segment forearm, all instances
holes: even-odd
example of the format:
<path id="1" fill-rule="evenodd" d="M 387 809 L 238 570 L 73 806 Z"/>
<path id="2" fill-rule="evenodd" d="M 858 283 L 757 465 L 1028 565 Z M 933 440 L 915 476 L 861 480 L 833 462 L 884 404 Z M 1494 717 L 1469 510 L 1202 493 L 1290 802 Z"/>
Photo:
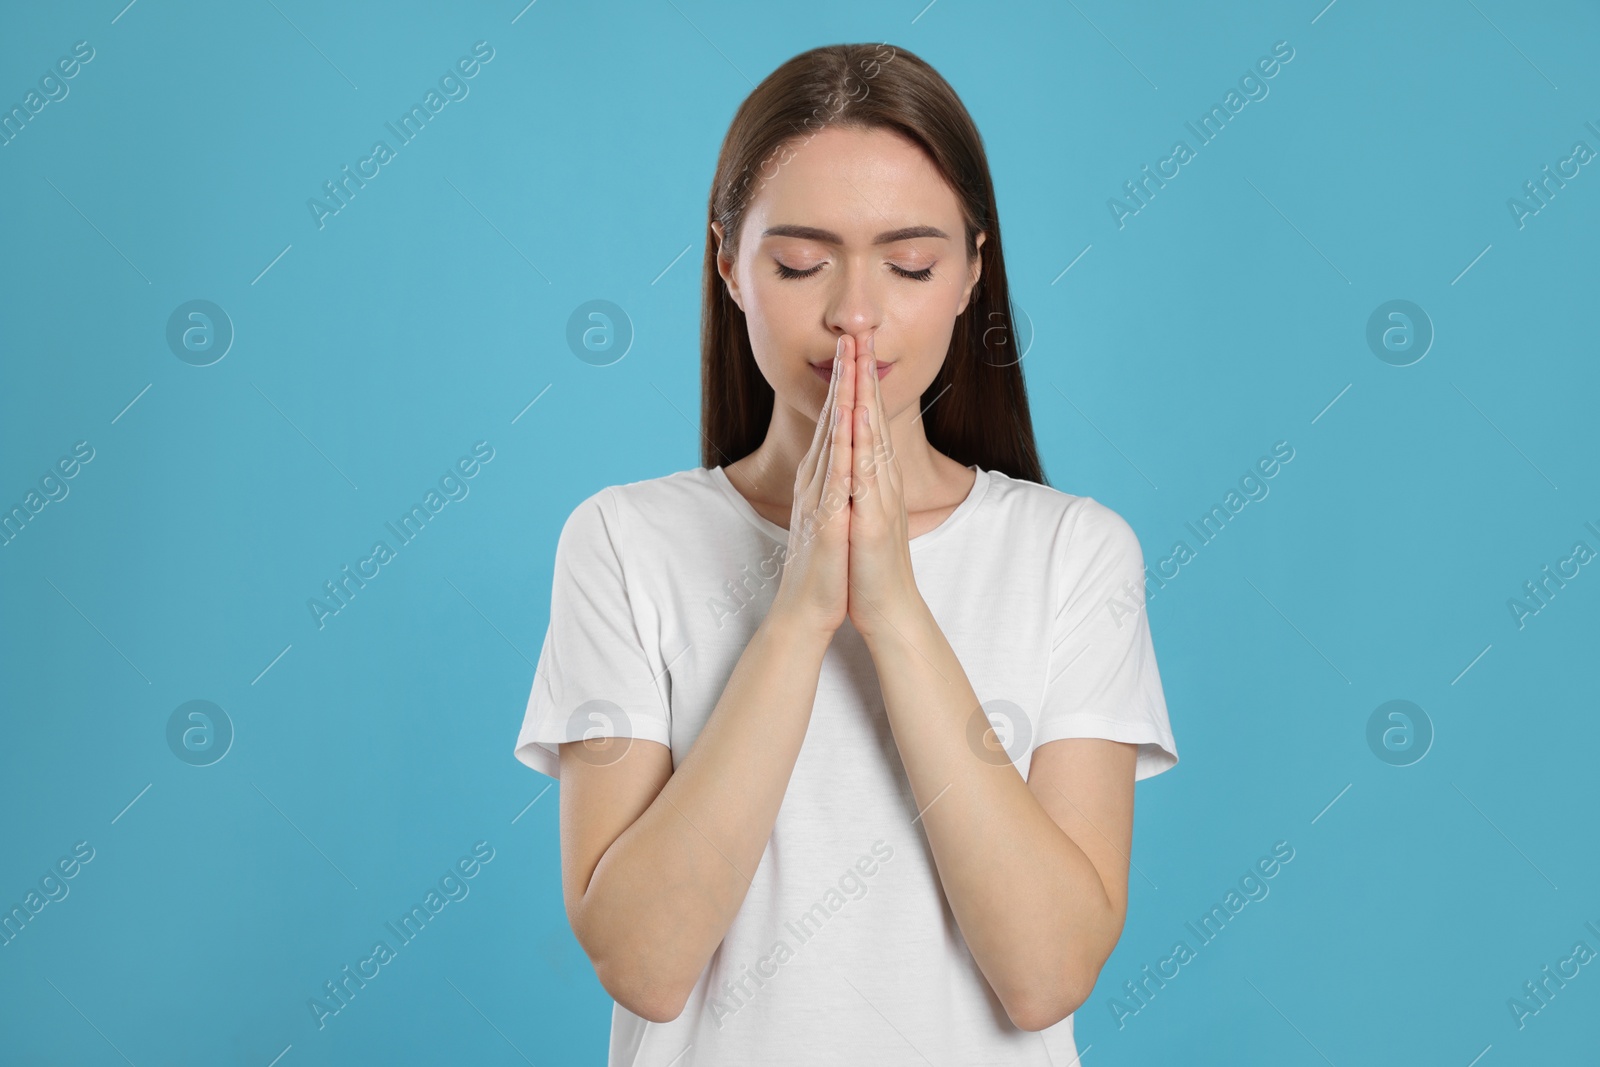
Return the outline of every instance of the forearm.
<path id="1" fill-rule="evenodd" d="M 662 1013 L 674 1017 L 736 916 L 768 842 L 809 723 L 828 638 L 768 614 L 748 644 L 693 746 L 645 812 L 611 845 L 595 869 L 582 905 L 586 949 L 609 987 L 642 991 L 641 1000 L 667 1007 Z"/>
<path id="2" fill-rule="evenodd" d="M 978 698 L 950 644 L 921 598 L 869 643 L 889 719 L 918 807 L 945 894 L 976 962 L 1015 1023 L 1034 1030 L 1062 1018 L 1086 996 L 1121 929 L 1094 863 L 1043 809 L 1011 761 L 980 759 L 969 740 L 987 728 Z"/>

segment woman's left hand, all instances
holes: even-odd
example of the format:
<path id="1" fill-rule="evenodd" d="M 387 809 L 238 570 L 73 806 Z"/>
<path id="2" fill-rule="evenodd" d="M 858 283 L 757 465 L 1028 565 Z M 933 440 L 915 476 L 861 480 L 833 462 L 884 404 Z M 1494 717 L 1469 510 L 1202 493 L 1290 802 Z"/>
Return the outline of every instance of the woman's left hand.
<path id="1" fill-rule="evenodd" d="M 895 619 L 908 617 L 919 600 L 909 549 L 908 516 L 902 489 L 901 474 L 887 423 L 876 369 L 874 334 L 868 334 L 864 350 L 854 335 L 846 335 L 846 346 L 854 356 L 855 406 L 852 430 L 852 490 L 848 569 L 848 614 L 854 627 L 866 638 L 894 631 Z"/>

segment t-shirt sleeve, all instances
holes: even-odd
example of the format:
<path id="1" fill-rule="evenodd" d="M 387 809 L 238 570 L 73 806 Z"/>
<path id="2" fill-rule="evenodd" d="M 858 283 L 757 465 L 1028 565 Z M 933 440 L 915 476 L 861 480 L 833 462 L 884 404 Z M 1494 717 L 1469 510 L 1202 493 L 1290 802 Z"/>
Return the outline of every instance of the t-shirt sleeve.
<path id="1" fill-rule="evenodd" d="M 1070 526 L 1055 596 L 1056 612 L 1048 671 L 1035 746 L 1065 738 L 1103 738 L 1137 745 L 1135 780 L 1146 778 L 1174 767 L 1178 759 L 1156 661 L 1145 601 L 1143 550 L 1131 526 L 1112 509 L 1086 496 L 1070 505 L 1077 513 L 1064 519 Z"/>
<path id="2" fill-rule="evenodd" d="M 559 778 L 559 744 L 594 737 L 634 737 L 670 745 L 670 717 L 664 670 L 654 667 L 641 636 L 619 547 L 620 517 L 616 495 L 608 488 L 584 500 L 566 520 L 556 547 L 549 621 L 515 750 L 517 760 L 553 778 Z"/>

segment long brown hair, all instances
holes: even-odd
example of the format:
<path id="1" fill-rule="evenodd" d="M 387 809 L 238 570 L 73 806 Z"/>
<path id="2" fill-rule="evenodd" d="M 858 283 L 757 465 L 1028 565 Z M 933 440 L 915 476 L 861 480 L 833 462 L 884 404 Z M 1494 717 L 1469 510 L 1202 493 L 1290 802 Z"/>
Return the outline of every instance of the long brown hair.
<path id="1" fill-rule="evenodd" d="M 956 319 L 946 360 L 921 399 L 926 436 L 932 447 L 959 462 L 1047 485 L 1037 453 L 1011 311 L 994 190 L 981 138 L 968 112 L 950 85 L 920 57 L 885 44 L 836 44 L 803 51 L 774 70 L 741 104 L 723 141 L 710 196 L 703 271 L 702 358 L 702 466 L 728 465 L 754 451 L 766 436 L 774 405 L 774 393 L 755 362 L 743 313 L 730 296 L 717 268 L 717 240 L 710 223 L 721 222 L 726 238 L 723 254 L 736 259 L 742 222 L 756 191 L 785 162 L 788 143 L 830 126 L 893 130 L 921 147 L 957 195 L 964 220 L 967 257 L 982 256 L 981 276 L 965 310 Z M 987 235 L 981 249 L 975 246 L 980 231 Z"/>

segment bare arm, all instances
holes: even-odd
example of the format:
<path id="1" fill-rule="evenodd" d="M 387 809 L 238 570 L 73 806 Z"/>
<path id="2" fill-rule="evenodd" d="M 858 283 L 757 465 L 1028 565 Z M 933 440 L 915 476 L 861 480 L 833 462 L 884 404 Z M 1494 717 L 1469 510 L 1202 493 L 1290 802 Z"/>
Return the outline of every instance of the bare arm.
<path id="1" fill-rule="evenodd" d="M 694 985 L 737 914 L 768 841 L 808 726 L 827 639 L 768 615 L 748 645 L 695 744 L 674 773 L 669 748 L 657 742 L 618 738 L 561 744 L 561 820 L 563 887 L 569 919 L 603 986 L 624 1008 L 659 1023 L 678 1017 Z"/>
<path id="2" fill-rule="evenodd" d="M 1120 936 L 1126 909 L 1128 851 L 1132 828 L 1135 746 L 1101 739 L 1063 739 L 1038 747 L 1026 783 L 1001 749 L 982 759 L 969 742 L 974 718 L 986 716 L 964 670 L 932 614 L 924 604 L 869 642 L 894 736 L 919 807 L 944 892 L 972 954 L 1015 1026 L 1038 1031 L 1063 1019 L 1086 999 Z"/>
<path id="3" fill-rule="evenodd" d="M 973 742 L 995 736 L 962 664 L 918 589 L 908 547 L 908 512 L 869 337 L 867 354 L 857 367 L 861 400 L 852 441 L 858 491 L 852 503 L 849 614 L 872 654 L 890 725 L 927 835 L 942 888 L 971 954 L 1013 1023 L 1021 1029 L 1039 1031 L 1060 1021 L 1086 999 L 1124 924 L 1136 746 L 1102 739 L 1064 738 L 1037 747 L 1026 783 L 1005 751 Z"/>
<path id="4" fill-rule="evenodd" d="M 823 657 L 847 610 L 850 424 L 835 414 L 848 410 L 852 387 L 836 369 L 811 445 L 796 472 L 788 551 L 775 601 L 742 655 L 690 751 L 674 772 L 668 747 L 657 742 L 618 738 L 561 744 L 563 890 L 570 924 L 609 993 L 629 1010 L 651 1021 L 669 1021 L 679 1014 L 742 904 L 771 833 L 808 728 Z"/>

